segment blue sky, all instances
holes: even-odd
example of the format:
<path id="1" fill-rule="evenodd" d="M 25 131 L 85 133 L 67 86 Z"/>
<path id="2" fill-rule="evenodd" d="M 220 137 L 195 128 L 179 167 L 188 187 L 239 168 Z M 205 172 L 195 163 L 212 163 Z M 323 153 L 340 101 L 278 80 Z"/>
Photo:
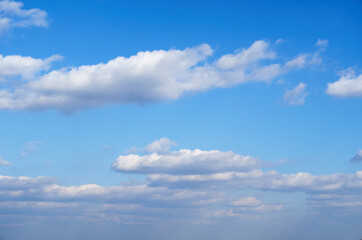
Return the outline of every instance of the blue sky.
<path id="1" fill-rule="evenodd" d="M 361 239 L 362 207 L 362 75 L 361 71 L 362 1 L 181 1 L 115 1 L 111 0 L 19 1 L 1 0 L 0 8 L 0 239 L 120 239 L 266 239 Z"/>

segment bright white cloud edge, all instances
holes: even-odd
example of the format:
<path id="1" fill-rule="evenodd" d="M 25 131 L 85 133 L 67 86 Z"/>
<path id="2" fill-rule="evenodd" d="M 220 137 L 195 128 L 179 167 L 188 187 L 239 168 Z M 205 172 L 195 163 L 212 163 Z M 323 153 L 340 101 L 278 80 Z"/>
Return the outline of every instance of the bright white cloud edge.
<path id="1" fill-rule="evenodd" d="M 337 97 L 362 97 L 362 74 L 358 75 L 356 75 L 354 71 L 352 69 L 348 69 L 340 73 L 341 75 L 340 79 L 332 83 L 328 83 L 328 86 L 326 92 L 328 94 Z"/>
<path id="2" fill-rule="evenodd" d="M 268 42 L 260 40 L 253 43 L 249 48 L 243 49 L 232 54 L 227 54 L 208 62 L 214 51 L 208 44 L 204 44 L 182 50 L 172 49 L 167 51 L 163 50 L 140 52 L 128 58 L 124 57 L 118 57 L 105 63 L 60 69 L 41 75 L 35 73 L 35 69 L 44 69 L 49 61 L 43 60 L 43 64 L 36 63 L 33 59 L 28 59 L 29 62 L 34 61 L 28 68 L 33 70 L 14 69 L 2 77 L 9 82 L 17 75 L 24 77 L 38 75 L 32 79 L 28 79 L 24 84 L 12 89 L 0 89 L 0 109 L 23 110 L 21 109 L 36 110 L 55 109 L 63 111 L 74 111 L 89 107 L 97 107 L 107 104 L 142 104 L 168 100 L 175 100 L 189 93 L 203 92 L 213 88 L 225 88 L 248 82 L 269 82 L 282 74 L 294 69 L 320 63 L 319 53 L 313 54 L 302 54 L 295 59 L 285 63 L 278 63 L 276 54 L 271 48 Z M 19 62 L 25 60 L 18 57 Z M 16 57 L 8 56 L 3 59 Z"/>

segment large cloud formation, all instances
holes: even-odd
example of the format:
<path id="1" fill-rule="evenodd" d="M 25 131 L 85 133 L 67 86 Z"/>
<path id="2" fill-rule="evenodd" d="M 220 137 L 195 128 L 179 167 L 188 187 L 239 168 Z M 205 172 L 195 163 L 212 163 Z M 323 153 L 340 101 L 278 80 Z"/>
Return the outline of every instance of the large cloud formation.
<path id="1" fill-rule="evenodd" d="M 61 216 L 85 222 L 145 223 L 186 219 L 194 223 L 213 222 L 227 218 L 248 219 L 272 214 L 276 212 L 291 211 L 291 204 L 284 201 L 273 201 L 268 197 L 269 193 L 276 194 L 290 194 L 294 192 L 299 192 L 307 195 L 306 204 L 316 211 L 326 214 L 337 212 L 341 214 L 347 211 L 357 214 L 361 214 L 362 198 L 360 193 L 362 189 L 362 172 L 358 171 L 353 174 L 338 173 L 329 175 L 314 175 L 310 173 L 302 172 L 290 174 L 282 174 L 274 170 L 262 170 L 271 164 L 266 164 L 252 157 L 240 155 L 233 152 L 224 152 L 217 150 L 196 150 L 184 149 L 171 151 L 170 147 L 176 143 L 167 138 L 162 138 L 151 143 L 145 147 L 145 155 L 121 155 L 113 164 L 113 169 L 120 172 L 142 174 L 146 180 L 136 183 L 128 183 L 112 186 L 102 186 L 95 184 L 90 184 L 75 186 L 63 186 L 56 183 L 55 179 L 46 177 L 33 178 L 29 177 L 0 176 L 0 226 L 8 224 L 12 221 L 19 221 L 19 215 L 23 221 L 38 219 L 42 220 Z M 300 201 L 291 197 L 287 202 Z"/>
<path id="2" fill-rule="evenodd" d="M 167 51 L 163 50 L 139 52 L 135 55 L 130 57 L 118 57 L 105 63 L 54 70 L 31 79 L 19 86 L 0 89 L 0 109 L 12 109 L 16 110 L 27 109 L 33 110 L 56 109 L 63 111 L 74 111 L 88 107 L 95 107 L 113 103 L 122 104 L 134 103 L 141 104 L 166 100 L 175 100 L 188 93 L 202 92 L 214 88 L 224 88 L 248 82 L 268 82 L 291 70 L 314 64 L 319 64 L 319 56 L 303 55 L 285 63 L 278 63 L 274 52 L 266 41 L 261 40 L 253 43 L 249 48 L 243 49 L 232 54 L 223 55 L 218 59 L 207 61 L 214 52 L 208 44 L 204 44 L 182 50 L 172 49 Z M 26 58 L 29 63 L 27 68 L 14 69 L 3 77 L 10 81 L 16 75 L 24 77 L 35 75 L 34 71 L 46 68 L 50 62 L 59 57 L 54 57 L 41 61 L 35 61 L 30 58 Z M 24 63 L 26 57 L 7 56 L 2 59 L 11 58 L 13 63 L 16 59 Z"/>

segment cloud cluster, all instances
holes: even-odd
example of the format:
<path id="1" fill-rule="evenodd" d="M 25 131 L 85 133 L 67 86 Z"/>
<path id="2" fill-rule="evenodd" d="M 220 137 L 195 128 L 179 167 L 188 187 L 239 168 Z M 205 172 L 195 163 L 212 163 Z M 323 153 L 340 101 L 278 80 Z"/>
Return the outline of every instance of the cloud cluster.
<path id="1" fill-rule="evenodd" d="M 208 61 L 214 52 L 208 44 L 204 44 L 182 50 L 172 49 L 167 51 L 163 50 L 140 52 L 130 57 L 118 57 L 105 63 L 67 68 L 51 71 L 14 88 L 5 88 L 0 91 L 0 109 L 29 109 L 33 110 L 56 109 L 63 111 L 74 111 L 88 107 L 95 107 L 113 103 L 122 104 L 134 103 L 141 104 L 167 100 L 175 100 L 188 93 L 203 92 L 213 88 L 224 88 L 248 82 L 268 82 L 293 69 L 301 68 L 313 64 L 319 64 L 319 58 L 314 55 L 310 56 L 306 54 L 286 63 L 278 63 L 274 52 L 266 41 L 261 40 L 253 43 L 249 48 L 243 49 L 232 54 L 223 55 L 218 59 Z M 12 73 L 21 71 L 13 69 Z M 31 70 L 30 74 L 35 75 Z"/>
<path id="2" fill-rule="evenodd" d="M 47 16 L 46 12 L 37 8 L 29 9 L 23 9 L 23 3 L 15 1 L 7 0 L 0 0 L 0 35 L 3 34 L 12 28 L 19 28 L 32 26 L 43 27 L 47 27 L 48 25 Z"/>
<path id="3" fill-rule="evenodd" d="M 354 174 L 336 174 L 321 176 L 315 176 L 309 173 L 302 172 L 294 174 L 281 174 L 275 171 L 264 172 L 258 169 L 254 169 L 247 172 L 222 172 L 206 175 L 196 174 L 198 175 L 181 175 L 159 174 L 152 174 L 148 175 L 151 182 L 156 186 L 183 187 L 189 188 L 198 187 L 208 187 L 213 185 L 220 186 L 220 185 L 233 187 L 238 186 L 242 188 L 250 188 L 264 190 L 285 192 L 295 191 L 310 192 L 308 193 L 318 192 L 352 192 L 362 188 L 362 171 L 359 171 Z"/>
<path id="4" fill-rule="evenodd" d="M 289 204 L 284 201 L 272 201 L 267 197 L 269 193 L 278 194 L 289 194 L 293 192 L 301 192 L 307 194 L 307 203 L 317 212 L 344 212 L 348 211 L 359 212 L 362 200 L 359 193 L 362 189 L 362 171 L 351 174 L 314 175 L 309 173 L 282 174 L 275 171 L 262 171 L 263 164 L 255 158 L 239 155 L 232 152 L 181 149 L 177 151 L 170 151 L 169 147 L 176 144 L 167 138 L 161 138 L 148 145 L 145 155 L 122 155 L 114 163 L 112 167 L 118 171 L 143 174 L 146 178 L 142 183 L 136 184 L 127 183 L 114 186 L 102 186 L 95 184 L 90 184 L 75 186 L 64 186 L 57 184 L 53 178 L 43 177 L 32 178 L 24 177 L 0 176 L 0 208 L 4 213 L 0 215 L 0 226 L 3 221 L 1 216 L 14 217 L 15 213 L 29 214 L 42 217 L 63 216 L 72 218 L 75 214 L 84 221 L 94 222 L 141 223 L 187 219 L 200 222 L 212 222 L 227 218 L 249 219 L 261 215 L 290 210 Z"/>

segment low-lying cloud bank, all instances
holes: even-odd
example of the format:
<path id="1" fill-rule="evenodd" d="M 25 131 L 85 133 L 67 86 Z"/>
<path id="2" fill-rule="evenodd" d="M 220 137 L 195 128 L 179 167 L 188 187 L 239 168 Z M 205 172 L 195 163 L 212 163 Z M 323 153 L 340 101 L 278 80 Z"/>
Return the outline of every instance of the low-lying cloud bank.
<path id="1" fill-rule="evenodd" d="M 136 173 L 144 176 L 145 180 L 139 184 L 126 183 L 114 186 L 100 186 L 96 184 L 89 184 L 77 186 L 64 186 L 57 184 L 55 179 L 47 177 L 24 177 L 0 176 L 0 208 L 3 213 L 0 216 L 0 224 L 7 224 L 7 220 L 2 220 L 5 216 L 12 217 L 23 215 L 37 217 L 41 219 L 62 216 L 71 218 L 76 215 L 86 222 L 103 221 L 132 224 L 187 219 L 191 221 L 209 223 L 228 218 L 252 218 L 277 212 L 291 211 L 291 205 L 295 205 L 300 199 L 288 196 L 298 192 L 307 194 L 306 205 L 314 211 L 326 215 L 336 212 L 340 214 L 345 213 L 361 214 L 362 196 L 362 171 L 358 171 L 353 174 L 338 173 L 327 175 L 315 175 L 303 172 L 288 174 L 282 174 L 274 170 L 265 170 L 269 165 L 253 157 L 240 155 L 233 152 L 225 152 L 217 150 L 197 150 L 184 149 L 173 151 L 169 148 L 177 144 L 167 138 L 162 138 L 146 146 L 144 155 L 121 155 L 112 166 L 114 170 L 126 173 Z M 273 200 L 269 195 L 283 195 L 282 200 Z"/>

